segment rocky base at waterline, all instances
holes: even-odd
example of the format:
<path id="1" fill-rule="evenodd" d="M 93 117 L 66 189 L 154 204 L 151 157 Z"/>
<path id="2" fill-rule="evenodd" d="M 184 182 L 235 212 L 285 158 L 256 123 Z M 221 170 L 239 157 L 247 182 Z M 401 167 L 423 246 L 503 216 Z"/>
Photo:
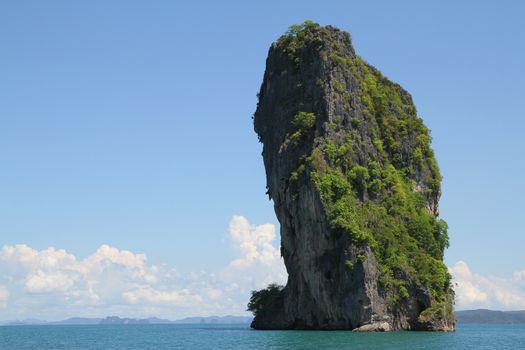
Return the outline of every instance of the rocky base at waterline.
<path id="1" fill-rule="evenodd" d="M 354 52 L 349 34 L 330 26 L 322 27 L 310 21 L 293 27 L 271 46 L 266 63 L 266 69 L 254 118 L 255 130 L 262 144 L 268 191 L 281 227 L 281 252 L 289 275 L 286 287 L 274 285 L 253 293 L 248 307 L 255 315 L 252 327 L 258 329 L 354 329 L 364 331 L 417 330 L 452 331 L 455 323 L 452 307 L 453 294 L 447 269 L 443 262 L 443 253 L 448 244 L 447 225 L 439 216 L 438 203 L 441 192 L 441 175 L 430 144 L 430 133 L 418 116 L 410 94 L 386 78 Z"/>

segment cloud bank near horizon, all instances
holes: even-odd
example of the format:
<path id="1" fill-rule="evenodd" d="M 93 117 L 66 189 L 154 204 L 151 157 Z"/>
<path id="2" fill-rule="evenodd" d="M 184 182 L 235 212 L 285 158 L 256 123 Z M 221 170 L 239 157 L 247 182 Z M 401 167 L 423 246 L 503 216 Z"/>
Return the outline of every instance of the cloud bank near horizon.
<path id="1" fill-rule="evenodd" d="M 463 261 L 459 261 L 448 269 L 453 277 L 454 287 L 456 298 L 456 309 L 476 309 L 481 308 L 503 310 L 520 310 L 525 309 L 525 270 L 517 272 L 510 278 L 505 278 L 494 276 L 486 276 L 473 272 L 467 264 Z"/>
<path id="2" fill-rule="evenodd" d="M 182 273 L 172 266 L 148 264 L 146 255 L 118 249 L 104 244 L 88 257 L 81 260 L 63 249 L 49 248 L 38 251 L 26 245 L 3 246 L 0 252 L 0 307 L 2 320 L 21 319 L 32 317 L 53 320 L 74 316 L 95 317 L 114 315 L 133 317 L 146 317 L 155 316 L 173 319 L 189 316 L 205 316 L 215 314 L 244 314 L 251 290 L 262 288 L 271 282 L 285 283 L 287 275 L 278 250 L 275 246 L 275 228 L 273 224 L 252 225 L 243 216 L 233 216 L 229 226 L 229 238 L 235 253 L 234 259 L 227 265 L 214 271 L 196 271 L 189 273 Z"/>
<path id="3" fill-rule="evenodd" d="M 2 320 L 21 319 L 32 317 L 50 320 L 57 320 L 73 316 L 96 317 L 115 315 L 130 317 L 160 317 L 174 319 L 190 316 L 198 316 L 234 314 L 246 314 L 246 306 L 251 290 L 262 288 L 273 282 L 285 284 L 287 276 L 276 242 L 275 226 L 271 224 L 253 225 L 243 216 L 233 216 L 229 225 L 229 237 L 234 255 L 230 263 L 213 271 L 198 271 L 182 273 L 172 266 L 149 264 L 145 254 L 135 253 L 102 244 L 93 254 L 81 260 L 63 249 L 49 248 L 40 251 L 23 244 L 3 246 L 0 252 L 0 308 Z M 486 308 L 507 310 L 514 309 L 525 309 L 525 270 L 516 273 L 510 278 L 486 276 L 473 272 L 465 262 L 459 261 L 449 269 L 454 278 L 457 309 Z"/>

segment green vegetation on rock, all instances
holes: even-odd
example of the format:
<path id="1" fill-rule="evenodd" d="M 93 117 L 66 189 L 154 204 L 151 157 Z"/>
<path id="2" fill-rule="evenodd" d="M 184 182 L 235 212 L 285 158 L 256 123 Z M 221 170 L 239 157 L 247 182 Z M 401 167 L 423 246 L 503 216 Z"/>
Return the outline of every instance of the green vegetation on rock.
<path id="1" fill-rule="evenodd" d="M 308 131 L 314 127 L 316 119 L 315 113 L 309 113 L 301 111 L 296 114 L 291 123 L 292 129 L 291 133 L 287 135 L 287 140 L 296 146 L 306 136 Z"/>
<path id="2" fill-rule="evenodd" d="M 405 280 L 397 277 L 408 274 L 413 282 L 429 286 L 436 301 L 446 301 L 450 283 L 450 277 L 442 261 L 444 249 L 448 246 L 447 225 L 426 207 L 428 200 L 439 198 L 441 177 L 430 143 L 430 133 L 417 114 L 410 95 L 397 84 L 391 82 L 378 71 L 364 62 L 359 56 L 345 57 L 339 42 L 330 42 L 331 48 L 319 44 L 319 50 L 330 52 L 328 57 L 339 69 L 340 76 L 347 82 L 356 81 L 358 88 L 355 97 L 363 112 L 359 119 L 354 116 L 350 120 L 352 128 L 339 128 L 337 142 L 329 135 L 315 141 L 320 145 L 310 157 L 310 177 L 318 189 L 332 228 L 336 234 L 348 234 L 355 243 L 370 246 L 380 264 L 382 274 L 381 281 L 385 287 L 393 289 L 400 299 L 406 298 Z M 291 55 L 312 42 L 322 42 L 323 28 L 310 22 L 295 26 L 278 42 L 283 50 Z M 299 112 L 292 122 L 295 132 L 289 137 L 296 141 L 316 122 L 313 114 Z M 342 82 L 334 79 L 334 98 L 348 99 Z M 360 126 L 366 129 L 366 133 L 372 135 L 372 139 L 366 139 L 354 130 Z M 367 149 L 367 159 L 356 160 L 355 153 Z M 355 114 L 347 103 L 346 116 Z M 422 190 L 417 190 L 418 182 Z"/>
<path id="3" fill-rule="evenodd" d="M 422 312 L 419 317 L 419 321 L 425 323 L 434 322 L 438 322 L 445 319 L 455 319 L 453 309 L 451 304 L 447 302 L 438 302 L 433 305 Z"/>
<path id="4" fill-rule="evenodd" d="M 271 314 L 276 312 L 283 307 L 283 287 L 276 284 L 270 284 L 267 288 L 257 291 L 253 291 L 249 302 L 247 307 L 247 311 L 251 311 L 255 316 L 264 316 L 265 313 Z"/>

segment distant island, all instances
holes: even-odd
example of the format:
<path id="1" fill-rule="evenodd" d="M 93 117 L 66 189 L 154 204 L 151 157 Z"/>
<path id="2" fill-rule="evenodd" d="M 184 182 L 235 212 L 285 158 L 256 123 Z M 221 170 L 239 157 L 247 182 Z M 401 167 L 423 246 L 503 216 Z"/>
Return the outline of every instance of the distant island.
<path id="1" fill-rule="evenodd" d="M 90 318 L 74 317 L 59 321 L 48 321 L 36 319 L 31 319 L 11 321 L 0 323 L 0 325 L 7 326 L 41 325 L 122 325 L 145 324 L 248 324 L 252 321 L 252 317 L 248 316 L 236 316 L 228 315 L 226 316 L 190 317 L 172 321 L 167 319 L 162 319 L 154 317 L 141 319 L 135 318 L 123 318 L 116 316 L 109 316 L 105 318 Z"/>
<path id="2" fill-rule="evenodd" d="M 517 311 L 499 311 L 483 309 L 479 309 L 475 310 L 471 310 L 457 311 L 455 313 L 458 323 L 467 323 L 490 324 L 525 324 L 525 310 Z"/>

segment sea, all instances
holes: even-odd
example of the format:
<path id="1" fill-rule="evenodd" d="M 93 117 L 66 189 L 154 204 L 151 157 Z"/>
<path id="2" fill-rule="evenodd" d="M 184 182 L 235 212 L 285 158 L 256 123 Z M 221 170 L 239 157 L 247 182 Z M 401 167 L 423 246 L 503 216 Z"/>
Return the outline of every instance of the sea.
<path id="1" fill-rule="evenodd" d="M 240 324 L 144 324 L 142 325 L 88 325 L 0 326 L 0 349 L 19 350 L 40 349 L 44 350 L 59 349 L 115 350 L 213 349 L 384 349 L 497 349 L 525 349 L 525 325 L 467 324 L 458 324 L 456 332 L 450 333 L 418 332 L 357 333 L 346 331 L 258 331 L 250 329 L 248 325 Z"/>

